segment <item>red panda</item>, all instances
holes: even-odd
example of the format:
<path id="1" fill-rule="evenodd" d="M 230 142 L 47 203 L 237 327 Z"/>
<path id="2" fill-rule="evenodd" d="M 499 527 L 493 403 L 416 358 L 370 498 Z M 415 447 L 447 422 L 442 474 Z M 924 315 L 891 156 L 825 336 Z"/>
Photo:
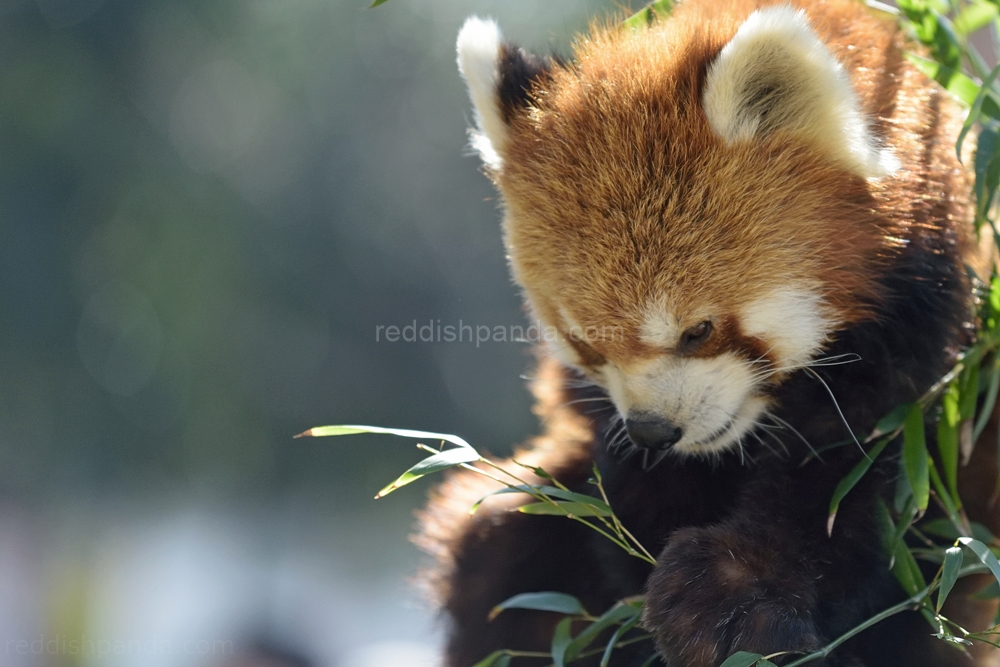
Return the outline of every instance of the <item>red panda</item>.
<path id="1" fill-rule="evenodd" d="M 458 36 L 458 61 L 475 108 L 473 142 L 502 198 L 504 235 L 512 272 L 534 318 L 562 333 L 559 342 L 542 347 L 534 389 L 546 431 L 516 458 L 547 470 L 574 490 L 587 491 L 592 464 L 600 468 L 613 508 L 639 540 L 659 556 L 650 568 L 569 520 L 509 512 L 513 496 L 487 504 L 471 519 L 467 509 L 489 490 L 470 473 L 454 474 L 436 491 L 422 517 L 421 544 L 439 559 L 434 584 L 451 626 L 446 665 L 469 667 L 496 649 L 546 650 L 557 615 L 513 610 L 489 622 L 490 607 L 519 592 L 551 590 L 573 594 L 597 611 L 628 595 L 645 594 L 644 624 L 663 663 L 672 667 L 712 667 L 740 649 L 760 653 L 814 650 L 904 596 L 888 571 L 874 509 L 894 470 L 876 470 L 844 501 L 831 536 L 826 531 L 827 508 L 835 486 L 862 456 L 857 447 L 830 446 L 868 433 L 895 405 L 915 400 L 948 370 L 973 329 L 971 289 L 965 266 L 972 256 L 970 177 L 954 153 L 963 115 L 945 93 L 919 73 L 902 55 L 907 42 L 894 22 L 851 0 L 775 3 L 764 0 L 685 0 L 669 18 L 638 29 L 598 26 L 577 41 L 569 60 L 535 57 L 504 40 L 494 22 L 471 17 Z M 930 638 L 927 624 L 916 613 L 895 618 L 853 639 L 818 664 L 873 667 L 968 664 L 968 656 Z M 979 630 L 990 624 L 991 603 L 967 601 L 952 613 Z M 649 645 L 616 653 L 612 665 L 645 664 Z M 970 502 L 969 512 L 995 530 L 997 517 Z M 986 453 L 979 468 L 994 483 L 996 457 Z M 982 665 L 994 657 L 980 647 L 972 651 Z M 516 657 L 514 665 L 546 664 Z"/>

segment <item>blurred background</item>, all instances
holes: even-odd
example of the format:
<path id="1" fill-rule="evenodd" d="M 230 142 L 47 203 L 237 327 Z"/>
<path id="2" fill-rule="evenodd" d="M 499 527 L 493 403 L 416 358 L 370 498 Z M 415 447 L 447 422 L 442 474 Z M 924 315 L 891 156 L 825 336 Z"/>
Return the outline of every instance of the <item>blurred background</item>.
<path id="1" fill-rule="evenodd" d="M 393 0 L 375 10 L 351 0 L 0 0 L 0 665 L 407 667 L 434 665 L 442 628 L 410 584 L 422 557 L 406 539 L 428 486 L 420 483 L 376 503 L 373 493 L 421 456 L 410 441 L 365 436 L 295 441 L 291 435 L 320 424 L 363 423 L 458 433 L 483 449 L 502 454 L 537 429 L 521 376 L 531 370 L 530 346 L 520 342 L 376 342 L 377 327 L 436 324 L 505 327 L 526 323 L 505 266 L 494 193 L 465 146 L 472 113 L 454 63 L 454 39 L 464 17 L 475 12 L 496 17 L 510 38 L 537 50 L 567 49 L 570 35 L 624 3 L 598 0 Z"/>

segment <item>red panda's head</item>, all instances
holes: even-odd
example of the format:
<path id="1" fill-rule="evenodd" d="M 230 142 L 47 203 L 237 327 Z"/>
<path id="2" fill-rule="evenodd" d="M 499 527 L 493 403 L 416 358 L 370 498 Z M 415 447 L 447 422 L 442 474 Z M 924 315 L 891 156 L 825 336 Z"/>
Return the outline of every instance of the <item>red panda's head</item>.
<path id="1" fill-rule="evenodd" d="M 867 111 L 847 72 L 801 12 L 784 5 L 755 10 L 734 5 L 732 14 L 708 17 L 679 8 L 676 17 L 648 28 L 599 30 L 577 43 L 572 61 L 564 63 L 535 58 L 504 42 L 495 23 L 469 18 L 458 38 L 458 60 L 474 103 L 477 126 L 472 139 L 503 197 L 505 238 L 513 273 L 537 318 L 562 333 L 551 352 L 607 389 L 635 445 L 690 454 L 715 454 L 735 445 L 767 412 L 774 388 L 791 372 L 815 360 L 838 330 L 868 318 L 880 298 L 876 277 L 886 234 L 871 195 L 896 168 L 894 157 L 874 135 Z M 892 42 L 890 30 L 868 41 Z"/>

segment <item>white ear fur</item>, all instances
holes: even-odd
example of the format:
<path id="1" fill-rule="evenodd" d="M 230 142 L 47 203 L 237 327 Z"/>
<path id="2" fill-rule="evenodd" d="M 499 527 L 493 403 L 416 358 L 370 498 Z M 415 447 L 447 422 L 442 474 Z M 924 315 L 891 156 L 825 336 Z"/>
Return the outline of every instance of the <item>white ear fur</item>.
<path id="1" fill-rule="evenodd" d="M 709 69 L 703 99 L 704 111 L 713 130 L 728 143 L 749 140 L 776 129 L 792 131 L 810 144 L 821 146 L 836 160 L 863 178 L 876 178 L 888 175 L 898 168 L 898 162 L 888 149 L 881 148 L 871 133 L 847 74 L 809 26 L 803 12 L 781 5 L 755 11 L 743 24 Z"/>
<path id="2" fill-rule="evenodd" d="M 507 128 L 502 113 L 498 96 L 499 62 L 502 44 L 502 34 L 496 23 L 473 16 L 466 20 L 458 35 L 457 44 L 457 58 L 459 69 L 466 81 L 474 108 L 477 130 L 471 132 L 472 144 L 478 151 L 486 164 L 495 169 L 500 169 L 501 159 L 498 153 L 506 138 Z"/>

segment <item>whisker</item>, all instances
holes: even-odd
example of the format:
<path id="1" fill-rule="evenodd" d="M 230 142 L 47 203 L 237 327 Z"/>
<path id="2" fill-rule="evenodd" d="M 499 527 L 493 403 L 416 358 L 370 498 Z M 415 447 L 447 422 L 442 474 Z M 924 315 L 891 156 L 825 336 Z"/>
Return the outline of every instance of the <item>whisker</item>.
<path id="1" fill-rule="evenodd" d="M 824 387 L 830 396 L 837 411 L 842 421 L 856 444 L 863 454 L 868 458 L 868 455 L 861 444 L 856 437 L 846 419 L 837 401 L 835 396 L 827 383 L 822 378 L 820 375 L 810 368 L 805 369 L 818 380 Z"/>
<path id="2" fill-rule="evenodd" d="M 657 467 L 669 454 L 669 450 L 665 449 L 656 455 L 650 469 Z"/>
<path id="3" fill-rule="evenodd" d="M 818 460 L 823 461 L 822 457 L 806 438 L 793 426 L 785 420 L 772 413 L 767 413 L 766 416 L 775 422 L 776 425 L 780 428 L 786 428 L 798 437 L 807 447 L 810 451 Z"/>
<path id="4" fill-rule="evenodd" d="M 610 403 L 611 399 L 605 395 L 600 397 L 595 397 L 576 399 L 562 403 L 557 407 L 564 407 L 577 404 L 591 402 L 606 402 Z"/>
<path id="5" fill-rule="evenodd" d="M 821 357 L 804 365 L 811 367 L 817 367 L 841 365 L 862 361 L 862 357 L 855 353 L 843 353 L 845 354 L 835 355 L 831 357 Z"/>

